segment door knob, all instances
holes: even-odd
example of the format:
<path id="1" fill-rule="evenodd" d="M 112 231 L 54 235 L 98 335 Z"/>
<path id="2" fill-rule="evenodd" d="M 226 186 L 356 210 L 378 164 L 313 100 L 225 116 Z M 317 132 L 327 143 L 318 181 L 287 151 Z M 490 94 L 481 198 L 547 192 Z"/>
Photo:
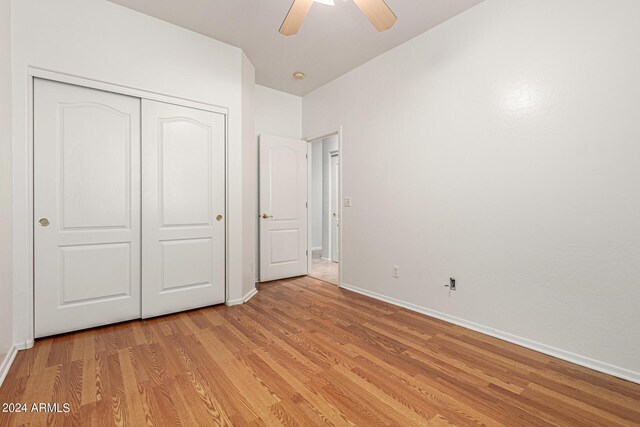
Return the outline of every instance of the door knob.
<path id="1" fill-rule="evenodd" d="M 50 221 L 46 218 L 41 218 L 38 222 L 42 227 L 46 227 L 50 225 Z"/>
<path id="2" fill-rule="evenodd" d="M 217 215 L 216 218 L 217 221 L 221 221 L 223 218 L 223 216 L 221 215 Z"/>
<path id="3" fill-rule="evenodd" d="M 269 215 L 265 213 L 263 213 L 261 217 L 264 219 L 273 218 L 273 216 L 271 215 Z"/>

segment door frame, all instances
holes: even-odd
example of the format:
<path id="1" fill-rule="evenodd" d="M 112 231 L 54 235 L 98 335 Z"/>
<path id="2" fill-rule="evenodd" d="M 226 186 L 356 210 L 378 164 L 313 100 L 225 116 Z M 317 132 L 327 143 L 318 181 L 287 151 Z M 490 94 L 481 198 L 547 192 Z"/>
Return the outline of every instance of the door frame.
<path id="1" fill-rule="evenodd" d="M 336 219 L 338 230 L 335 237 L 339 240 L 340 200 L 334 191 L 335 178 L 333 172 L 333 158 L 337 156 L 338 167 L 338 171 L 340 166 L 340 154 L 339 150 L 333 150 L 329 152 L 329 167 L 330 171 L 329 180 L 329 205 L 330 209 L 328 211 L 329 216 L 328 221 L 330 225 L 329 240 L 329 260 L 332 262 L 337 262 L 339 265 L 340 257 L 340 249 L 339 244 L 335 248 L 334 233 L 334 226 L 332 218 L 332 212 L 334 209 L 335 200 L 338 200 L 338 214 Z M 337 249 L 337 261 L 334 261 L 334 249 Z M 340 177 L 338 173 L 336 191 L 339 186 L 340 182 Z"/>
<path id="2" fill-rule="evenodd" d="M 307 249 L 308 253 L 307 274 L 311 274 L 312 266 L 312 196 L 312 161 L 312 148 L 311 144 L 315 141 L 329 137 L 329 136 L 338 135 L 338 148 L 337 152 L 339 156 L 338 171 L 338 199 L 340 202 L 338 207 L 339 217 L 341 221 L 338 238 L 338 275 L 339 279 L 338 287 L 343 287 L 343 226 L 342 222 L 343 216 L 343 163 L 344 165 L 343 151 L 342 124 L 337 127 L 316 136 L 303 138 L 308 144 L 308 156 L 307 160 L 308 166 L 308 175 L 307 179 L 308 191 L 308 207 L 307 212 L 308 218 L 307 223 L 308 245 Z"/>
<path id="3" fill-rule="evenodd" d="M 225 141 L 224 145 L 225 155 L 225 240 L 225 302 L 227 302 L 230 294 L 229 285 L 229 168 L 229 111 L 227 107 L 219 106 L 116 84 L 35 67 L 27 67 L 27 161 L 25 166 L 25 173 L 27 196 L 26 206 L 19 208 L 20 212 L 24 212 L 27 224 L 26 244 L 27 248 L 22 266 L 26 269 L 26 303 L 23 307 L 26 319 L 30 323 L 26 327 L 26 340 L 16 344 L 17 349 L 25 349 L 33 346 L 35 338 L 35 308 L 34 299 L 35 291 L 34 268 L 34 228 L 35 224 L 34 211 L 34 106 L 34 83 L 35 79 L 49 80 L 138 98 L 151 100 L 208 111 L 225 115 Z M 17 210 L 14 206 L 13 215 Z"/>

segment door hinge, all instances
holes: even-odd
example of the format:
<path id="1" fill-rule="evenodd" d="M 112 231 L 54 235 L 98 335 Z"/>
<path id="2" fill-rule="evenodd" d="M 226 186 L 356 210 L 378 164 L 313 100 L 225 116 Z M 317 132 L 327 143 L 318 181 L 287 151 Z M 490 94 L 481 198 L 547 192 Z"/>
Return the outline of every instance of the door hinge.
<path id="1" fill-rule="evenodd" d="M 308 250 L 304 251 L 306 252 L 306 256 L 308 256 Z"/>
<path id="2" fill-rule="evenodd" d="M 308 154 L 305 154 L 305 158 L 308 159 Z"/>
<path id="3" fill-rule="evenodd" d="M 306 208 L 308 208 L 308 202 L 305 203 Z"/>

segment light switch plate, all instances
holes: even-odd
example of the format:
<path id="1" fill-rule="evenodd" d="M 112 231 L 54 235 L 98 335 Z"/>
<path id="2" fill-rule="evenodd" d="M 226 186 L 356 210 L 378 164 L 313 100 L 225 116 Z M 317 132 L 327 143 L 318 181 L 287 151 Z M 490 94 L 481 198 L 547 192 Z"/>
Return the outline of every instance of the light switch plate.
<path id="1" fill-rule="evenodd" d="M 352 201 L 351 197 L 345 197 L 344 200 L 344 207 L 351 207 L 352 205 Z"/>

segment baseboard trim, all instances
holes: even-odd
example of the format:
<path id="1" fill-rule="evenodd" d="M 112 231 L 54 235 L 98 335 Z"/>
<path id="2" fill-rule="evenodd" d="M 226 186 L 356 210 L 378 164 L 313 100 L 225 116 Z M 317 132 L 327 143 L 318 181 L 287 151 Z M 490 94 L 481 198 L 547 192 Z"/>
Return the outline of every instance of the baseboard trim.
<path id="1" fill-rule="evenodd" d="M 16 345 L 12 345 L 11 347 L 5 356 L 4 360 L 0 363 L 0 386 L 2 385 L 9 371 L 12 364 L 15 359 L 18 349 Z"/>
<path id="2" fill-rule="evenodd" d="M 18 351 L 23 350 L 25 350 L 33 347 L 34 345 L 35 340 L 33 339 L 19 343 L 17 343 L 14 345 Z"/>
<path id="3" fill-rule="evenodd" d="M 312 250 L 315 251 L 322 250 L 322 247 L 312 247 Z"/>
<path id="4" fill-rule="evenodd" d="M 252 298 L 258 293 L 258 289 L 254 288 L 251 290 L 244 296 L 243 301 L 245 303 L 249 301 Z"/>
<path id="5" fill-rule="evenodd" d="M 401 307 L 460 326 L 524 347 L 588 368 L 636 383 L 640 384 L 640 372 L 635 372 L 619 367 L 560 349 L 489 327 L 472 322 L 387 296 L 351 285 L 342 282 L 340 287 L 350 291 Z"/>
<path id="6" fill-rule="evenodd" d="M 224 304 L 228 306 L 232 306 L 239 305 L 245 303 L 258 293 L 258 291 L 255 287 L 251 290 L 241 298 L 233 300 L 228 301 Z"/>

